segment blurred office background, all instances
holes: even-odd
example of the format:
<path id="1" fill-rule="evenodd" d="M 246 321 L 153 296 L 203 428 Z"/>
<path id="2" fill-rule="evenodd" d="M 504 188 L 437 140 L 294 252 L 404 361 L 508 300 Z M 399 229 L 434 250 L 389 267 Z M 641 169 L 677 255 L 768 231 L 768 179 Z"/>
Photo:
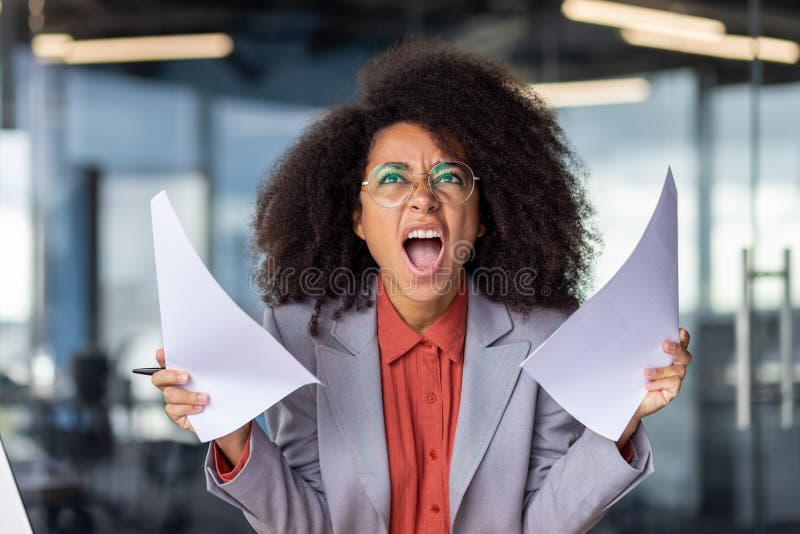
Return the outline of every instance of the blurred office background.
<path id="1" fill-rule="evenodd" d="M 797 411 L 798 383 L 796 303 L 800 301 L 800 7 L 793 0 L 630 0 L 624 3 L 567 0 L 487 0 L 482 2 L 353 0 L 287 2 L 144 0 L 0 0 L 0 420 L 0 429 L 36 533 L 150 532 L 205 533 L 250 531 L 239 512 L 206 493 L 202 465 L 206 447 L 167 420 L 159 392 L 130 368 L 153 365 L 160 329 L 149 216 L 149 198 L 166 188 L 195 246 L 219 282 L 241 307 L 257 319 L 262 307 L 250 286 L 249 227 L 257 184 L 306 123 L 328 107 L 353 98 L 356 72 L 365 59 L 408 32 L 437 36 L 508 63 L 546 97 L 591 173 L 588 183 L 606 245 L 597 265 L 595 288 L 601 287 L 630 254 L 654 207 L 669 164 L 679 189 L 681 323 L 692 333 L 695 359 L 679 399 L 645 422 L 654 447 L 656 472 L 612 509 L 595 533 L 655 532 L 800 532 L 800 415 Z M 185 36 L 152 44 L 106 38 Z"/>

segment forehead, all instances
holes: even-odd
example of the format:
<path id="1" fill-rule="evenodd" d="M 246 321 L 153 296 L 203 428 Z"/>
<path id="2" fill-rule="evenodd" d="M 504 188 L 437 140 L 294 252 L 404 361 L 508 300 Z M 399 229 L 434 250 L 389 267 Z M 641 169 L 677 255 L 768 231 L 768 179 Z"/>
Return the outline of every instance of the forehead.
<path id="1" fill-rule="evenodd" d="M 388 126 L 376 133 L 369 155 L 370 162 L 381 161 L 395 161 L 412 163 L 424 162 L 426 163 L 455 158 L 457 154 L 453 148 L 440 146 L 438 139 L 429 131 L 423 127 L 412 123 L 402 122 Z M 449 142 L 453 145 L 458 145 L 453 141 Z"/>

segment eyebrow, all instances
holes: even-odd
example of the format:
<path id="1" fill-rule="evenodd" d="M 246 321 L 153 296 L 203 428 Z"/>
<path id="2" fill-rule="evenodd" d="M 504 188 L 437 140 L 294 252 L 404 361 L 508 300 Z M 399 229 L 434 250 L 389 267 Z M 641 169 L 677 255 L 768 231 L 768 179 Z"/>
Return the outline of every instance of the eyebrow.
<path id="1" fill-rule="evenodd" d="M 392 161 L 384 163 L 384 165 L 388 164 L 392 164 L 401 165 L 405 167 L 410 170 L 411 170 L 411 166 L 409 163 L 400 161 Z M 437 160 L 431 167 L 431 168 L 436 165 L 445 161 L 443 160 Z"/>

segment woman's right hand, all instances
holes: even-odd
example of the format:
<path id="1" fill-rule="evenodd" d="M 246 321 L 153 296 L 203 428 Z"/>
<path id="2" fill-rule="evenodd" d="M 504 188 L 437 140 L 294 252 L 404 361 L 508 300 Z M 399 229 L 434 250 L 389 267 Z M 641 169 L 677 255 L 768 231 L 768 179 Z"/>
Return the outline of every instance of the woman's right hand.
<path id="1" fill-rule="evenodd" d="M 179 427 L 190 431 L 195 432 L 187 416 L 191 414 L 201 413 L 209 401 L 209 393 L 199 393 L 183 389 L 176 386 L 188 384 L 190 378 L 187 371 L 174 369 L 164 369 L 153 374 L 151 378 L 152 383 L 162 391 L 166 405 L 165 410 L 169 418 Z M 237 464 L 250 435 L 251 422 L 248 421 L 240 428 L 224 436 L 217 438 L 215 441 L 229 460 L 233 465 Z M 163 347 L 156 350 L 156 358 L 160 367 L 165 368 L 165 357 Z"/>
<path id="2" fill-rule="evenodd" d="M 209 395 L 205 393 L 194 392 L 177 387 L 187 384 L 189 380 L 189 375 L 187 371 L 174 369 L 165 369 L 154 373 L 151 377 L 152 383 L 161 390 L 166 404 L 165 410 L 171 421 L 181 428 L 195 432 L 187 416 L 191 414 L 196 414 L 202 412 L 203 408 L 209 401 Z M 165 357 L 163 348 L 158 348 L 156 352 L 156 358 L 160 367 L 165 368 Z"/>

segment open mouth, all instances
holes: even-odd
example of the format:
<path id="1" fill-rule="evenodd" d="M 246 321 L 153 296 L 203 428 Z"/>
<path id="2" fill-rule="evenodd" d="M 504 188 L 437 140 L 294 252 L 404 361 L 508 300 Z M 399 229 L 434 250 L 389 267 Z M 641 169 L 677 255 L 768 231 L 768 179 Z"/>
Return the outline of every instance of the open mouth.
<path id="1" fill-rule="evenodd" d="M 438 231 L 434 230 L 413 230 L 407 237 L 403 243 L 404 254 L 407 263 L 412 272 L 416 275 L 423 276 L 432 274 L 438 269 L 441 264 L 444 250 L 443 241 Z"/>

